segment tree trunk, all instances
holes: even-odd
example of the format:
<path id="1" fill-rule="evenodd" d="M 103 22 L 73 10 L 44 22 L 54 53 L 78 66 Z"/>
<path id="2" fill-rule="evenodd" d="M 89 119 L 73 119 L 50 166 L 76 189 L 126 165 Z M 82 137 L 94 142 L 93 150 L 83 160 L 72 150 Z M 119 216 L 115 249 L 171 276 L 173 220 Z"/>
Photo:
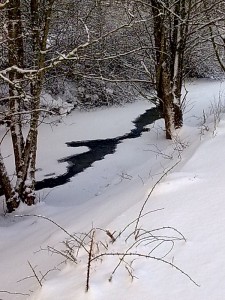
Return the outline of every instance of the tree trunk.
<path id="1" fill-rule="evenodd" d="M 167 70 L 165 64 L 162 69 L 162 88 L 163 94 L 162 92 L 163 106 L 163 113 L 165 122 L 166 138 L 168 139 L 172 139 L 174 130 L 175 129 L 174 124 L 174 114 L 173 95 L 171 89 L 171 84 L 169 74 Z"/>
<path id="2" fill-rule="evenodd" d="M 11 212 L 16 209 L 21 201 L 29 205 L 35 204 L 35 181 L 36 159 L 38 130 L 40 111 L 40 98 L 45 72 L 45 53 L 47 46 L 47 39 L 51 20 L 52 8 L 55 0 L 46 0 L 42 8 L 40 0 L 30 0 L 31 33 L 32 51 L 33 66 L 32 69 L 36 69 L 36 73 L 32 72 L 32 76 L 24 78 L 29 82 L 30 92 L 30 108 L 29 129 L 25 140 L 22 133 L 23 125 L 21 110 L 24 98 L 26 97 L 23 87 L 24 74 L 23 76 L 24 60 L 23 32 L 20 6 L 21 4 L 20 0 L 12 0 L 7 4 L 6 11 L 7 16 L 8 48 L 8 57 L 9 75 L 6 79 L 9 90 L 9 113 L 7 119 L 10 129 L 12 140 L 14 155 L 16 182 L 14 187 L 11 182 L 4 163 L 4 160 L 0 154 L 0 177 L 1 187 L 4 193 L 8 212 Z"/>
<path id="3" fill-rule="evenodd" d="M 184 1 L 181 0 L 174 3 L 174 12 L 172 13 L 170 9 L 165 8 L 160 1 L 154 0 L 151 1 L 152 7 L 155 50 L 155 63 L 156 85 L 156 90 L 159 101 L 159 108 L 163 115 L 165 122 L 166 138 L 171 139 L 175 129 L 182 127 L 183 123 L 183 115 L 181 107 L 181 93 L 183 77 L 183 61 L 185 44 L 183 35 L 184 31 L 184 27 L 180 14 L 184 15 Z"/>
<path id="4" fill-rule="evenodd" d="M 20 90 L 17 87 L 19 82 L 22 80 L 23 76 L 22 74 L 15 71 L 14 69 L 9 72 L 9 79 L 12 83 L 9 87 L 9 104 L 10 112 L 9 121 L 14 153 L 16 172 L 19 172 L 19 165 L 21 161 L 22 157 L 21 158 L 22 150 L 24 145 L 24 141 L 22 132 L 22 128 L 21 115 L 17 113 L 21 111 L 21 103 L 22 99 Z M 8 9 L 8 20 L 7 24 L 8 34 L 8 61 L 9 67 L 16 66 L 22 69 L 23 65 L 24 56 L 23 49 L 22 24 L 21 17 L 20 4 L 20 0 L 13 0 L 9 2 Z"/>
<path id="5" fill-rule="evenodd" d="M 3 158 L 0 152 L 0 177 L 1 187 L 3 190 L 5 196 L 7 211 L 10 212 L 14 211 L 19 205 L 19 200 L 15 191 L 13 188 L 10 180 L 5 167 Z"/>

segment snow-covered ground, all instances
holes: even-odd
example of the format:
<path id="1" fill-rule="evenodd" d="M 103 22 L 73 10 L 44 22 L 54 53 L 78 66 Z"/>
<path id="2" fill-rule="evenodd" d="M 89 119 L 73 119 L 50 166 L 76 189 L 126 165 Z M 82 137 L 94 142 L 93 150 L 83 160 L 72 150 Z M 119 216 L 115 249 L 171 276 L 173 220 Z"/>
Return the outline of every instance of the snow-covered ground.
<path id="1" fill-rule="evenodd" d="M 184 126 L 178 134 L 176 141 L 165 141 L 162 119 L 148 126 L 150 132 L 144 132 L 140 138 L 123 140 L 118 146 L 116 152 L 95 163 L 88 169 L 72 178 L 69 183 L 59 187 L 40 191 L 40 202 L 34 207 L 21 206 L 14 214 L 4 216 L 4 208 L 1 203 L 0 218 L 0 299 L 67 300 L 73 299 L 86 300 L 134 300 L 139 299 L 172 300 L 176 297 L 183 300 L 223 300 L 225 296 L 225 262 L 223 233 L 225 225 L 225 188 L 224 184 L 225 176 L 224 152 L 225 140 L 225 118 L 222 113 L 216 119 L 221 119 L 215 128 L 214 115 L 209 115 L 211 103 L 224 99 L 225 84 L 211 80 L 199 80 L 185 84 L 188 91 Z M 121 107 L 97 110 L 90 112 L 74 112 L 56 126 L 44 124 L 40 127 L 37 178 L 42 179 L 49 173 L 62 174 L 66 169 L 66 163 L 58 163 L 57 159 L 88 150 L 84 148 L 68 148 L 64 143 L 76 140 L 113 138 L 129 132 L 134 126 L 132 122 L 135 118 L 149 108 L 149 103 L 141 101 Z M 74 248 L 76 262 L 61 263 L 66 259 L 62 255 L 54 254 L 51 251 L 70 249 L 62 243 L 67 239 L 74 241 L 70 235 L 75 233 L 78 239 L 91 230 L 90 234 L 85 238 L 77 256 Z M 90 290 L 85 293 L 88 261 L 91 244 L 92 244 L 92 260 L 90 266 Z M 149 193 L 152 193 L 143 209 L 143 217 L 126 228 L 126 226 L 137 218 Z M 4 146 L 5 156 L 9 151 L 9 144 L 6 139 Z M 98 259 L 93 258 L 101 254 L 106 254 Z M 202 124 L 204 114 L 208 120 Z M 41 288 L 35 275 L 41 280 Z M 154 184 L 163 177 L 153 190 Z M 49 220 L 36 216 L 46 216 Z M 10 156 L 7 163 L 10 169 Z M 50 221 L 56 222 L 62 229 Z M 24 217 L 20 215 L 36 215 Z M 168 174 L 163 176 L 170 169 Z"/>

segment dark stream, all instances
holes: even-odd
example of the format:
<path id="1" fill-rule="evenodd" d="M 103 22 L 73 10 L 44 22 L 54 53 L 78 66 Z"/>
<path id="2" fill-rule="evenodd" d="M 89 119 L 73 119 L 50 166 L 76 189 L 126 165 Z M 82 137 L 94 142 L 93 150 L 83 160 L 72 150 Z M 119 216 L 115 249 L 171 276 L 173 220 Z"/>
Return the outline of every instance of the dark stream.
<path id="1" fill-rule="evenodd" d="M 156 120 L 160 118 L 160 114 L 158 108 L 152 108 L 147 110 L 141 115 L 133 121 L 135 128 L 130 131 L 130 132 L 118 137 L 113 138 L 93 140 L 77 141 L 72 141 L 66 143 L 68 147 L 80 147 L 85 146 L 89 148 L 89 151 L 79 154 L 77 154 L 67 157 L 58 160 L 59 163 L 66 162 L 68 163 L 67 170 L 65 173 L 56 177 L 47 178 L 41 181 L 37 181 L 35 186 L 36 190 L 40 190 L 46 188 L 51 188 L 62 185 L 69 182 L 70 178 L 90 167 L 91 167 L 94 162 L 104 159 L 106 155 L 114 153 L 119 143 L 126 139 L 131 139 L 135 138 L 140 137 L 142 133 L 150 130 L 144 127 L 152 123 Z"/>
<path id="2" fill-rule="evenodd" d="M 68 163 L 67 169 L 65 173 L 58 176 L 54 176 L 54 173 L 45 176 L 52 176 L 39 181 L 37 181 L 35 187 L 36 190 L 40 190 L 46 188 L 51 188 L 59 186 L 69 182 L 72 177 L 90 167 L 91 167 L 94 162 L 102 160 L 105 156 L 109 154 L 113 154 L 116 150 L 118 144 L 127 139 L 132 139 L 140 137 L 142 133 L 150 130 L 144 127 L 150 124 L 156 120 L 160 118 L 160 113 L 158 108 L 152 108 L 147 110 L 141 115 L 133 121 L 135 128 L 130 131 L 130 132 L 118 137 L 113 138 L 93 140 L 77 141 L 72 141 L 66 143 L 68 147 L 78 147 L 85 146 L 90 149 L 86 152 L 79 154 L 72 155 L 58 160 L 59 163 L 66 162 Z M 2 191 L 0 187 L 0 195 L 2 195 Z"/>

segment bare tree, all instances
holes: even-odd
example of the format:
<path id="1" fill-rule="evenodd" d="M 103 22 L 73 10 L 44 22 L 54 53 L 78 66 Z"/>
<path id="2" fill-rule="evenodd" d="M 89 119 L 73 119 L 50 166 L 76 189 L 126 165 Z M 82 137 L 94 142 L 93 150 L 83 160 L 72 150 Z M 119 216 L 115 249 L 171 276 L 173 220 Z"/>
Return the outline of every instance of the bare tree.
<path id="1" fill-rule="evenodd" d="M 204 9 L 203 10 L 205 18 L 205 23 L 207 28 L 209 32 L 209 37 L 211 41 L 216 58 L 223 72 L 225 72 L 225 63 L 224 59 L 225 55 L 225 23 L 224 19 L 225 11 L 225 5 L 224 1 L 219 0 L 215 1 L 203 0 L 203 5 Z"/>
<path id="2" fill-rule="evenodd" d="M 133 25 L 126 20 L 118 25 L 114 23 L 106 29 L 100 24 L 98 24 L 98 30 L 94 30 L 90 31 L 86 21 L 89 16 L 94 10 L 97 2 L 93 1 L 94 5 L 89 7 L 86 18 L 78 18 L 79 24 L 82 28 L 77 36 L 73 36 L 74 40 L 70 45 L 66 44 L 66 48 L 57 47 L 56 43 L 59 39 L 59 31 L 55 27 L 58 21 L 57 17 L 61 14 L 62 21 L 62 15 L 57 0 L 47 0 L 43 2 L 38 0 L 30 0 L 25 2 L 18 0 L 13 0 L 6 3 L 0 7 L 2 26 L 5 38 L 3 42 L 7 57 L 5 60 L 5 64 L 1 66 L 0 75 L 1 85 L 5 87 L 5 93 L 1 99 L 5 101 L 6 111 L 1 113 L 1 124 L 4 124 L 11 135 L 15 167 L 14 179 L 12 180 L 7 171 L 4 156 L 0 153 L 0 176 L 1 186 L 5 197 L 8 213 L 16 209 L 21 201 L 29 205 L 35 204 L 35 179 L 37 144 L 38 128 L 41 110 L 40 103 L 41 94 L 46 74 L 55 68 L 64 65 L 72 63 L 75 74 L 80 74 L 80 70 L 85 63 L 89 61 L 98 63 L 99 51 L 103 52 L 102 45 L 111 36 L 116 34 L 119 30 L 123 30 Z M 68 1 L 64 1 L 63 4 L 68 5 L 67 10 L 69 11 L 73 2 Z M 62 24 L 58 23 L 59 29 L 64 30 Z M 111 57 L 104 57 L 104 60 L 111 59 Z M 76 14 L 76 7 L 72 6 L 75 10 Z M 98 78 L 104 80 L 102 76 Z M 91 60 L 90 61 L 90 57 L 95 57 Z M 24 124 L 26 128 L 24 132 Z"/>
<path id="3" fill-rule="evenodd" d="M 183 118 L 181 106 L 181 90 L 185 71 L 184 63 L 185 53 L 187 49 L 187 42 L 189 33 L 190 21 L 192 15 L 192 11 L 195 5 L 193 0 L 184 1 L 180 0 L 170 0 L 164 1 L 158 0 L 140 1 L 136 1 L 140 13 L 141 10 L 143 15 L 148 10 L 151 15 L 152 20 L 149 26 L 146 28 L 152 45 L 151 50 L 151 55 L 153 56 L 154 66 L 155 90 L 156 88 L 157 97 L 165 120 L 166 136 L 169 139 L 173 138 L 174 130 L 181 127 L 183 123 Z"/>
<path id="4" fill-rule="evenodd" d="M 0 147 L 0 182 L 6 200 L 7 210 L 11 213 L 22 201 L 30 205 L 35 203 L 35 176 L 38 128 L 41 111 L 40 98 L 46 78 L 50 79 L 56 68 L 74 80 L 94 80 L 114 84 L 126 82 L 138 85 L 144 84 L 156 89 L 157 97 L 165 122 L 167 139 L 173 138 L 175 129 L 181 127 L 183 122 L 181 103 L 181 90 L 186 68 L 185 63 L 186 58 L 193 39 L 197 45 L 196 31 L 209 26 L 211 40 L 220 64 L 224 66 L 221 52 L 224 48 L 223 21 L 221 16 L 217 21 L 210 19 L 209 12 L 212 5 L 211 1 L 201 0 L 162 0 L 108 1 L 80 0 L 75 3 L 70 0 L 48 0 L 44 1 L 34 0 L 7 0 L 0 5 L 0 46 L 3 58 L 0 64 L 0 84 L 3 91 L 0 97 L 0 101 L 5 104 L 5 111 L 0 112 L 0 123 L 5 125 L 6 131 L 10 133 L 12 142 L 15 168 L 14 179 L 8 174 L 3 155 Z M 196 20 L 204 11 L 205 18 L 202 23 Z M 62 21 L 67 11 L 68 23 Z M 225 9 L 222 2 L 218 0 L 221 4 L 219 13 Z"/>
<path id="5" fill-rule="evenodd" d="M 8 67 L 0 71 L 0 75 L 4 84 L 8 86 L 8 108 L 4 116 L 3 122 L 8 126 L 11 134 L 15 164 L 16 181 L 14 186 L 12 183 L 4 165 L 4 158 L 0 155 L 0 178 L 2 183 L 2 187 L 6 200 L 7 208 L 9 212 L 13 211 L 19 204 L 21 200 L 29 205 L 34 203 L 35 197 L 34 190 L 37 141 L 37 135 L 40 111 L 40 96 L 42 88 L 45 71 L 45 58 L 47 47 L 47 41 L 50 25 L 51 16 L 54 0 L 48 0 L 42 7 L 39 0 L 30 0 L 29 13 L 31 21 L 31 31 L 29 37 L 32 47 L 33 64 L 32 68 L 26 69 L 24 63 L 24 43 L 27 41 L 25 37 L 25 29 L 23 25 L 22 11 L 23 7 L 20 0 L 13 0 L 6 3 L 1 12 L 6 15 L 6 38 L 8 57 Z M 23 132 L 24 116 L 27 116 L 29 128 L 26 136 Z M 25 101 L 29 103 L 30 112 L 23 110 Z M 43 12 L 43 18 L 40 17 Z"/>

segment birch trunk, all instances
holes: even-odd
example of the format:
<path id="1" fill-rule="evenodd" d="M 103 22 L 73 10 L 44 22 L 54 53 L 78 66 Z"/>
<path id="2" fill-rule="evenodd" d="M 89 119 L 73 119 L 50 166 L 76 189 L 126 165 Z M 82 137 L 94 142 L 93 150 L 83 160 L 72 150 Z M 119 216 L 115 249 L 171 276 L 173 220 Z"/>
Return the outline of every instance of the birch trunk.
<path id="1" fill-rule="evenodd" d="M 16 172 L 19 172 L 19 165 L 22 158 L 22 150 L 24 145 L 24 141 L 22 132 L 22 128 L 21 115 L 16 113 L 21 112 L 21 104 L 22 98 L 18 91 L 17 86 L 22 79 L 23 75 L 13 70 L 9 72 L 9 79 L 13 84 L 9 86 L 9 102 L 10 114 L 9 119 L 12 141 L 14 152 L 14 156 L 15 162 Z M 9 68 L 16 65 L 21 68 L 23 67 L 23 61 L 24 57 L 23 48 L 22 27 L 20 5 L 20 0 L 13 0 L 9 2 L 8 9 L 8 21 L 7 25 L 8 33 L 8 47 L 9 49 L 8 54 L 8 58 Z"/>
<path id="2" fill-rule="evenodd" d="M 17 71 L 14 67 L 15 66 L 22 70 L 24 57 L 23 35 L 20 6 L 20 0 L 11 0 L 7 7 L 8 21 L 7 25 L 8 33 L 8 57 L 9 67 L 13 67 L 9 70 L 9 77 L 6 81 L 9 88 L 9 114 L 6 121 L 9 122 L 14 154 L 16 182 L 14 187 L 11 182 L 4 163 L 4 160 L 0 154 L 0 181 L 5 197 L 8 213 L 16 209 L 21 201 L 25 202 L 26 204 L 31 205 L 35 203 L 35 177 L 36 161 L 37 145 L 38 129 L 40 113 L 40 97 L 45 73 L 44 69 L 45 65 L 45 55 L 47 44 L 47 39 L 50 26 L 51 17 L 54 0 L 49 0 L 45 2 L 44 11 L 44 16 L 41 15 L 41 4 L 39 0 L 30 0 L 30 11 L 31 19 L 33 54 L 33 64 L 37 74 L 32 73 L 30 80 L 30 106 L 31 110 L 28 133 L 25 140 L 23 136 L 23 124 L 20 112 L 24 95 L 23 93 L 23 72 Z"/>
<path id="3" fill-rule="evenodd" d="M 32 114 L 31 112 L 30 128 L 27 137 L 23 153 L 22 155 L 23 159 L 22 165 L 20 166 L 22 171 L 18 177 L 16 189 L 21 197 L 23 202 L 29 205 L 35 204 L 35 180 L 36 158 L 37 149 L 38 127 L 40 112 L 40 99 L 43 82 L 44 78 L 45 54 L 44 55 L 47 45 L 47 40 L 50 24 L 52 9 L 55 0 L 50 0 L 46 3 L 44 21 L 44 26 L 42 36 L 40 32 L 40 4 L 38 0 L 31 0 L 31 6 L 30 4 L 31 12 L 33 48 L 34 62 L 37 69 L 37 73 L 30 85 L 31 89 L 31 95 L 32 99 L 31 106 Z"/>

